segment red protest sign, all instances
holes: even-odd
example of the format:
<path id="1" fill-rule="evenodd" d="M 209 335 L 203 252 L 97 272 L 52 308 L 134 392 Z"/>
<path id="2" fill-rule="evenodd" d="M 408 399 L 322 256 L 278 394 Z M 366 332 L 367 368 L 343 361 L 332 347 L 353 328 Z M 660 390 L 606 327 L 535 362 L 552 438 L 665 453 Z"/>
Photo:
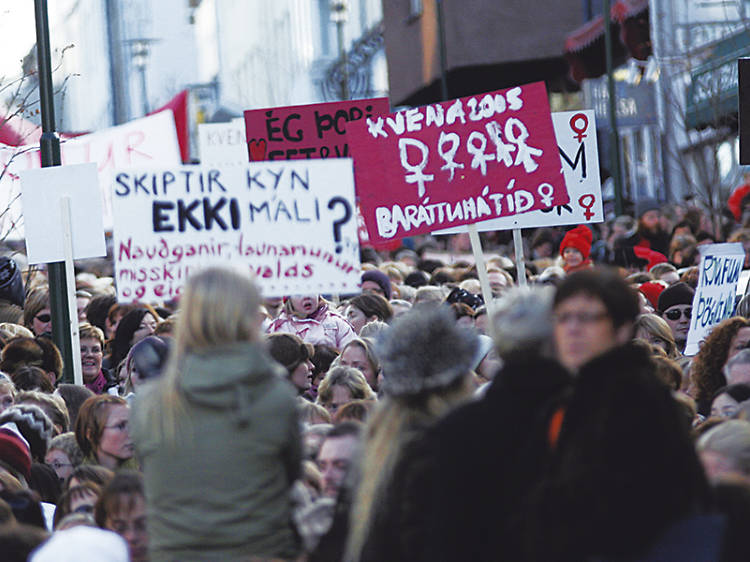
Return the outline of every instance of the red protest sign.
<path id="1" fill-rule="evenodd" d="M 350 156 L 346 133 L 347 124 L 388 113 L 390 109 L 387 97 L 349 101 L 248 110 L 244 112 L 249 161 L 331 158 Z"/>
<path id="2" fill-rule="evenodd" d="M 349 145 L 355 161 L 355 186 L 371 241 L 375 242 L 426 233 L 440 229 L 567 204 L 569 200 L 562 172 L 545 86 L 541 82 L 401 111 L 393 114 L 365 119 L 350 126 L 348 132 Z"/>

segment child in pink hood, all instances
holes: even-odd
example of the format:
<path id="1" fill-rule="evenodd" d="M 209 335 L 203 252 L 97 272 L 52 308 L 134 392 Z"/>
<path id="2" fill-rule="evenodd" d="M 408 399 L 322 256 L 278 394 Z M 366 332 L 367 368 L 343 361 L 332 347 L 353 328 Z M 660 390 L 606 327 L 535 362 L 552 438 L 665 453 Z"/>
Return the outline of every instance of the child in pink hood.
<path id="1" fill-rule="evenodd" d="M 350 341 L 357 337 L 351 325 L 342 315 L 332 309 L 327 301 L 318 295 L 305 295 L 303 296 L 294 296 L 286 298 L 282 311 L 266 328 L 267 333 L 284 332 L 296 334 L 304 341 L 313 344 L 326 344 L 340 350 Z"/>

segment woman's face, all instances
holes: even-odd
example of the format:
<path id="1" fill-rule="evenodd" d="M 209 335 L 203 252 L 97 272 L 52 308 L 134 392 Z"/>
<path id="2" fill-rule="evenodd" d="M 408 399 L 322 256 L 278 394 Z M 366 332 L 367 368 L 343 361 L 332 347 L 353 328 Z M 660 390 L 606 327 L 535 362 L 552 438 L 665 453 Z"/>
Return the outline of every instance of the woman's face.
<path id="1" fill-rule="evenodd" d="M 738 402 L 735 400 L 727 393 L 722 393 L 713 400 L 711 407 L 711 416 L 726 418 L 730 418 L 738 412 L 739 406 Z"/>
<path id="2" fill-rule="evenodd" d="M 0 390 L 0 413 L 14 404 L 14 399 L 13 395 L 9 389 L 4 388 Z"/>
<path id="3" fill-rule="evenodd" d="M 153 315 L 149 313 L 144 315 L 138 328 L 133 334 L 130 345 L 132 346 L 147 337 L 154 334 L 154 332 L 157 326 L 157 322 Z"/>
<path id="4" fill-rule="evenodd" d="M 353 367 L 359 370 L 365 377 L 368 383 L 372 388 L 376 388 L 376 374 L 369 362 L 365 350 L 359 345 L 349 345 L 344 350 L 339 361 L 342 366 Z"/>
<path id="5" fill-rule="evenodd" d="M 146 514 L 145 501 L 142 494 L 121 494 L 119 503 L 122 508 L 116 513 L 107 513 L 104 523 L 104 527 L 120 535 L 128 544 L 131 562 L 139 562 L 148 560 L 148 537 L 146 523 Z"/>
<path id="6" fill-rule="evenodd" d="M 730 346 L 729 351 L 727 356 L 727 360 L 731 359 L 732 357 L 740 351 L 745 348 L 750 341 L 750 327 L 744 327 L 740 328 L 732 340 Z"/>
<path id="7" fill-rule="evenodd" d="M 636 338 L 641 339 L 651 344 L 659 347 L 668 353 L 668 343 L 643 327 L 639 327 L 636 332 Z"/>
<path id="8" fill-rule="evenodd" d="M 73 471 L 73 466 L 69 458 L 65 452 L 59 449 L 50 449 L 45 456 L 45 463 L 53 469 L 62 483 Z"/>
<path id="9" fill-rule="evenodd" d="M 325 406 L 332 415 L 342 406 L 353 400 L 352 394 L 347 387 L 339 385 L 335 385 L 331 388 L 332 398 L 330 403 Z"/>
<path id="10" fill-rule="evenodd" d="M 369 320 L 365 314 L 362 310 L 353 305 L 349 305 L 346 309 L 345 315 L 347 319 L 356 333 L 359 334 L 362 328 Z"/>
<path id="11" fill-rule="evenodd" d="M 117 468 L 121 463 L 133 457 L 134 451 L 134 445 L 129 432 L 129 409 L 126 405 L 118 404 L 109 407 L 108 416 L 100 438 L 96 453 L 97 458 L 103 466 L 113 469 Z"/>
<path id="12" fill-rule="evenodd" d="M 51 332 L 52 330 L 51 316 L 49 307 L 45 307 L 37 313 L 32 322 L 32 330 L 36 336 L 38 336 L 46 332 Z"/>
<path id="13" fill-rule="evenodd" d="M 89 383 L 95 380 L 102 368 L 103 351 L 99 340 L 95 338 L 82 338 L 80 341 L 80 348 L 82 367 L 82 373 L 84 381 Z"/>
<path id="14" fill-rule="evenodd" d="M 309 360 L 305 360 L 293 370 L 290 376 L 290 380 L 298 391 L 300 393 L 307 391 L 311 386 L 311 378 L 313 366 Z"/>

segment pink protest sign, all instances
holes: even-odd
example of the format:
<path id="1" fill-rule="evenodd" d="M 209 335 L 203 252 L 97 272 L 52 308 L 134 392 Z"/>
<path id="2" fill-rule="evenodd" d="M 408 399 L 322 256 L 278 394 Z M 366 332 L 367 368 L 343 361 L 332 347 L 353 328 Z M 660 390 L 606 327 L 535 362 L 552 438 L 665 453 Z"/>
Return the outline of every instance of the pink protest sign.
<path id="1" fill-rule="evenodd" d="M 359 201 L 371 240 L 375 242 L 421 234 L 441 229 L 567 204 L 569 200 L 563 175 L 544 83 L 539 82 L 523 86 L 406 110 L 393 114 L 365 119 L 350 126 L 348 132 L 349 146 L 355 162 L 355 184 Z"/>
<path id="2" fill-rule="evenodd" d="M 388 113 L 390 109 L 387 97 L 349 101 L 249 110 L 244 111 L 249 160 L 254 161 L 350 157 L 346 134 L 347 123 L 359 121 Z"/>

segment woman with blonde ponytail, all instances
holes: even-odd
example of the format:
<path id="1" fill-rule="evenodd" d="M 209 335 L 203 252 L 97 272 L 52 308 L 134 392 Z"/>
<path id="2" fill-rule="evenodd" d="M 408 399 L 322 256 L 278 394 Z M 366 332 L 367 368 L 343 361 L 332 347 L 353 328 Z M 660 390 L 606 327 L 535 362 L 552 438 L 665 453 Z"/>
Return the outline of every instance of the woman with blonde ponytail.
<path id="1" fill-rule="evenodd" d="M 411 468 L 420 458 L 415 454 L 422 432 L 441 416 L 471 393 L 471 367 L 478 349 L 478 341 L 474 332 L 457 326 L 453 315 L 447 307 L 422 309 L 418 307 L 396 320 L 379 351 L 379 356 L 383 358 L 383 382 L 381 398 L 366 427 L 363 454 L 349 520 L 349 531 L 344 560 L 348 562 L 362 562 L 390 560 L 415 560 L 420 545 L 410 543 L 410 537 L 425 536 L 416 530 L 424 516 L 410 510 L 410 495 L 415 492 Z"/>
<path id="2" fill-rule="evenodd" d="M 192 275 L 181 298 L 174 343 L 164 376 L 146 387 L 135 397 L 133 434 L 144 469 L 144 481 L 149 517 L 150 552 L 153 560 L 237 560 L 256 559 L 293 560 L 300 551 L 291 523 L 289 492 L 301 469 L 301 448 L 294 393 L 284 376 L 285 370 L 271 359 L 260 340 L 260 293 L 250 279 L 227 269 L 209 268 Z"/>

